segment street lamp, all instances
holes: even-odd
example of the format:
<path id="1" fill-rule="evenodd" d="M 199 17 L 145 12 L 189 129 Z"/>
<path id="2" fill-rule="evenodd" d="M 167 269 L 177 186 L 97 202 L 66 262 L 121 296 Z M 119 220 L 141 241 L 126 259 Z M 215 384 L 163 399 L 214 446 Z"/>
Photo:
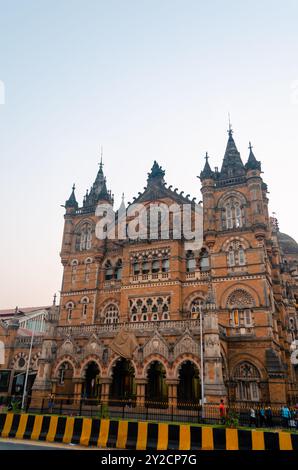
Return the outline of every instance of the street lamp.
<path id="1" fill-rule="evenodd" d="M 24 387 L 23 390 L 22 402 L 21 409 L 24 409 L 25 400 L 27 392 L 27 386 L 29 371 L 31 359 L 33 344 L 34 337 L 36 326 L 36 322 L 33 321 L 33 330 L 32 330 L 30 346 L 29 353 L 28 361 L 26 370 Z"/>

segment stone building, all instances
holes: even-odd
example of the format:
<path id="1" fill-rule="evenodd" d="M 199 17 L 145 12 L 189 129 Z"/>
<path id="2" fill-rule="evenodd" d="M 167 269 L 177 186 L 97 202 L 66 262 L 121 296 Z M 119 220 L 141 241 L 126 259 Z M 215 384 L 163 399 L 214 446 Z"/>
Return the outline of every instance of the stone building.
<path id="1" fill-rule="evenodd" d="M 113 194 L 108 190 L 101 162 L 95 181 L 80 207 L 76 199 L 74 187 L 65 205 L 65 222 L 60 259 L 64 268 L 59 314 L 51 314 L 38 361 L 38 372 L 32 390 L 34 401 L 52 392 L 59 396 L 96 397 L 109 400 L 132 399 L 140 403 L 149 400 L 176 404 L 200 400 L 202 373 L 204 377 L 204 395 L 207 402 L 218 402 L 222 397 L 229 401 L 248 402 L 284 403 L 298 398 L 298 369 L 290 361 L 293 344 L 298 334 L 298 270 L 298 245 L 292 238 L 280 232 L 275 219 L 269 217 L 267 184 L 262 180 L 261 164 L 255 157 L 250 144 L 247 163 L 243 163 L 230 129 L 221 169 L 212 170 L 206 154 L 206 163 L 200 175 L 202 199 L 203 243 L 199 244 L 174 236 L 173 221 L 170 217 L 169 237 L 164 237 L 162 230 L 163 215 L 162 210 L 156 226 L 157 237 L 130 238 L 98 239 L 96 232 L 99 217 L 94 213 L 100 203 L 113 209 Z M 145 187 L 134 200 L 134 204 L 165 206 L 190 206 L 192 221 L 201 205 L 165 183 L 165 172 L 155 161 Z M 123 202 L 115 213 L 118 226 L 127 210 L 130 222 L 133 218 L 129 211 L 133 204 Z M 201 325 L 203 350 L 203 371 L 201 367 Z"/>

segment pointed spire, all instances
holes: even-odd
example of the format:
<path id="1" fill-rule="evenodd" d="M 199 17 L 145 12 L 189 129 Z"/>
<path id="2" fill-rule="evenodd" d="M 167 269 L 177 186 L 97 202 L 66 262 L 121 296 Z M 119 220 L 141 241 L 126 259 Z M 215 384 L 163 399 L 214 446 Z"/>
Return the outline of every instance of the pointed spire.
<path id="1" fill-rule="evenodd" d="M 232 127 L 229 120 L 229 124 L 228 135 L 229 135 L 224 157 L 220 174 L 220 179 L 225 179 L 233 177 L 241 176 L 245 174 L 244 166 L 239 152 L 236 146 L 233 136 L 233 132 Z"/>
<path id="2" fill-rule="evenodd" d="M 212 171 L 210 166 L 208 160 L 210 157 L 208 156 L 208 152 L 206 152 L 205 159 L 206 160 L 204 168 L 201 172 L 200 174 L 200 178 L 201 180 L 204 179 L 213 178 L 214 174 Z"/>
<path id="3" fill-rule="evenodd" d="M 104 201 L 113 204 L 113 198 L 110 191 L 107 190 L 106 179 L 104 175 L 103 168 L 103 150 L 101 146 L 101 157 L 99 165 L 99 169 L 95 180 L 90 190 L 89 194 L 86 192 L 85 201 L 85 205 L 92 207 L 96 205 L 100 201 Z"/>
<path id="4" fill-rule="evenodd" d="M 76 209 L 78 208 L 78 204 L 76 200 L 75 193 L 75 183 L 74 185 L 73 183 L 72 192 L 69 198 L 65 203 L 65 208 L 72 208 Z"/>
<path id="5" fill-rule="evenodd" d="M 245 164 L 245 168 L 248 170 L 252 170 L 256 169 L 257 170 L 261 170 L 261 164 L 260 162 L 256 160 L 255 156 L 252 150 L 253 146 L 252 148 L 251 142 L 249 142 L 249 157 L 247 163 Z"/>
<path id="6" fill-rule="evenodd" d="M 56 299 L 57 297 L 56 292 L 53 297 L 53 304 L 51 305 L 56 306 Z"/>
<path id="7" fill-rule="evenodd" d="M 164 178 L 165 172 L 162 168 L 157 162 L 158 161 L 154 161 L 152 168 L 150 173 L 148 173 L 148 180 L 147 178 L 148 183 L 155 182 L 162 183 L 163 185 L 164 181 Z"/>

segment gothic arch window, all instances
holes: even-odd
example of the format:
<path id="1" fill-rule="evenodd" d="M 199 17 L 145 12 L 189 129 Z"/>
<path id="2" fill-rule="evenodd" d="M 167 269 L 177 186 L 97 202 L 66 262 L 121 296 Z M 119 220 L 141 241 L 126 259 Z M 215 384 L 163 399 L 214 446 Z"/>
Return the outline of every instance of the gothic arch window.
<path id="1" fill-rule="evenodd" d="M 223 228 L 229 230 L 235 228 L 241 228 L 244 224 L 242 206 L 242 204 L 238 198 L 234 196 L 232 196 L 224 202 L 223 207 L 224 214 L 223 221 Z"/>
<path id="2" fill-rule="evenodd" d="M 148 258 L 147 256 L 144 256 L 142 260 L 142 274 L 148 274 L 150 269 L 149 267 L 149 263 Z"/>
<path id="3" fill-rule="evenodd" d="M 73 319 L 72 318 L 74 307 L 74 303 L 71 301 L 66 304 L 67 315 L 67 319 L 69 320 Z"/>
<path id="4" fill-rule="evenodd" d="M 236 383 L 236 394 L 237 400 L 243 401 L 247 401 L 258 402 L 260 398 L 260 382 L 261 376 L 258 370 L 255 366 L 248 362 L 241 362 L 236 368 L 233 375 L 233 379 Z"/>
<path id="5" fill-rule="evenodd" d="M 201 298 L 197 298 L 193 300 L 190 307 L 190 315 L 192 319 L 196 319 L 199 318 L 200 314 L 200 311 L 204 304 L 204 300 L 200 299 Z"/>
<path id="6" fill-rule="evenodd" d="M 119 310 L 116 304 L 110 304 L 105 308 L 104 313 L 104 322 L 105 324 L 109 324 L 118 323 L 119 321 Z"/>
<path id="7" fill-rule="evenodd" d="M 243 245 L 237 240 L 233 240 L 229 245 L 227 251 L 227 263 L 229 267 L 242 266 L 246 265 L 246 260 L 245 251 Z"/>
<path id="8" fill-rule="evenodd" d="M 92 225 L 86 222 L 82 225 L 79 237 L 80 236 L 79 241 L 80 239 L 79 250 L 82 251 L 83 251 L 91 249 L 92 243 Z"/>
<path id="9" fill-rule="evenodd" d="M 227 304 L 230 311 L 230 326 L 235 327 L 253 327 L 252 308 L 254 305 L 254 301 L 250 294 L 246 291 L 242 289 L 238 289 L 232 292 L 228 298 Z"/>
<path id="10" fill-rule="evenodd" d="M 155 274 L 159 272 L 160 268 L 160 262 L 158 256 L 154 255 L 152 259 L 152 273 Z"/>
<path id="11" fill-rule="evenodd" d="M 85 271 L 84 276 L 85 282 L 89 282 L 90 277 L 91 267 L 92 260 L 91 258 L 87 258 L 85 261 Z"/>
<path id="12" fill-rule="evenodd" d="M 162 259 L 162 272 L 165 273 L 169 272 L 169 259 L 168 255 L 164 255 Z"/>
<path id="13" fill-rule="evenodd" d="M 205 271 L 209 270 L 210 266 L 209 255 L 207 250 L 205 249 L 203 249 L 201 253 L 200 260 L 199 262 L 201 271 Z"/>
<path id="14" fill-rule="evenodd" d="M 85 319 L 87 317 L 88 303 L 89 305 L 90 301 L 88 297 L 84 297 L 81 299 L 82 309 L 82 315 Z"/>
<path id="15" fill-rule="evenodd" d="M 164 297 L 159 296 L 157 297 L 153 297 L 135 298 L 129 300 L 130 317 L 131 321 L 151 321 L 168 320 L 170 317 L 170 296 Z"/>
<path id="16" fill-rule="evenodd" d="M 119 259 L 116 264 L 115 269 L 115 275 L 114 275 L 116 280 L 121 280 L 122 276 L 122 261 L 123 260 Z"/>
<path id="17" fill-rule="evenodd" d="M 71 282 L 72 284 L 76 282 L 77 273 L 78 261 L 78 259 L 77 261 L 76 259 L 71 261 Z"/>
<path id="18" fill-rule="evenodd" d="M 105 280 L 108 281 L 113 279 L 114 275 L 114 270 L 112 264 L 110 260 L 107 260 L 104 267 L 105 271 Z"/>
<path id="19" fill-rule="evenodd" d="M 140 266 L 139 261 L 137 257 L 134 257 L 132 263 L 132 269 L 133 275 L 139 275 L 140 273 Z"/>
<path id="20" fill-rule="evenodd" d="M 194 253 L 192 250 L 188 250 L 186 254 L 186 272 L 191 273 L 191 272 L 195 272 L 196 268 L 196 261 Z"/>

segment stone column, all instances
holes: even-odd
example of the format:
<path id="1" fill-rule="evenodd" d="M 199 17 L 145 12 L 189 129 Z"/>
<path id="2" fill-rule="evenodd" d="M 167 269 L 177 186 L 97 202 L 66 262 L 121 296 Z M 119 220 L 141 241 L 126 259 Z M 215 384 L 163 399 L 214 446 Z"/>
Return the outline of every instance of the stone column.
<path id="1" fill-rule="evenodd" d="M 136 402 L 137 406 L 144 406 L 146 393 L 146 384 L 148 383 L 148 379 L 141 378 L 139 379 L 135 379 L 136 387 Z"/>
<path id="2" fill-rule="evenodd" d="M 179 380 L 177 379 L 168 379 L 167 378 L 166 383 L 168 386 L 168 390 L 169 406 L 172 406 L 177 407 L 177 390 L 179 382 Z"/>
<path id="3" fill-rule="evenodd" d="M 104 403 L 108 403 L 109 399 L 110 386 L 112 382 L 112 378 L 101 378 L 99 379 L 101 386 L 101 402 Z"/>
<path id="4" fill-rule="evenodd" d="M 84 379 L 80 378 L 73 378 L 74 386 L 74 403 L 78 404 L 80 402 L 82 394 L 82 385 L 84 381 Z"/>
<path id="5" fill-rule="evenodd" d="M 220 398 L 225 398 L 227 394 L 223 379 L 222 370 L 222 360 L 220 352 L 220 344 L 218 323 L 217 314 L 213 308 L 205 312 L 203 324 L 204 358 L 204 379 L 205 397 L 207 402 L 220 402 Z"/>

